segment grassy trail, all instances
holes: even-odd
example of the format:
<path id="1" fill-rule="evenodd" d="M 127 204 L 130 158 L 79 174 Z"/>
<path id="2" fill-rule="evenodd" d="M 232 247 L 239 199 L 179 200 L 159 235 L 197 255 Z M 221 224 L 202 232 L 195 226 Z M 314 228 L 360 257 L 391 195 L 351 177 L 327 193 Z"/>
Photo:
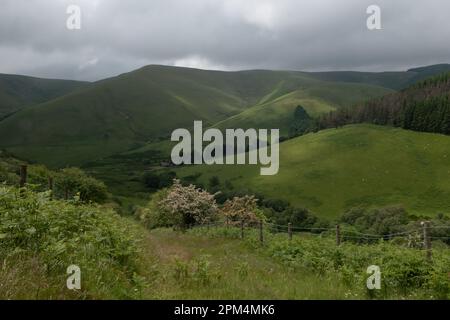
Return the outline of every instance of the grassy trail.
<path id="1" fill-rule="evenodd" d="M 148 260 L 143 264 L 147 266 L 145 278 L 148 285 L 142 292 L 142 298 L 171 299 L 344 299 L 348 297 L 348 291 L 337 279 L 329 278 L 323 278 L 305 271 L 290 269 L 248 247 L 239 240 L 206 237 L 175 232 L 168 230 L 155 230 L 150 232 L 145 241 L 146 253 Z"/>

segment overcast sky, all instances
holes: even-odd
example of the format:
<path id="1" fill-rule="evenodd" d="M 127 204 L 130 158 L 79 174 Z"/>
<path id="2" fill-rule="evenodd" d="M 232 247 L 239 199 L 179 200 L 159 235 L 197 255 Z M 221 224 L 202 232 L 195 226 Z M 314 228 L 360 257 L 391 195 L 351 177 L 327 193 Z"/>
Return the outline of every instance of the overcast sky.
<path id="1" fill-rule="evenodd" d="M 43 77 L 94 80 L 127 72 L 148 64 L 161 64 L 225 70 L 256 69 L 284 69 L 314 71 L 333 70 L 366 70 L 370 71 L 403 70 L 415 66 L 450 62 L 450 1 L 446 0 L 308 0 L 76 0 L 0 0 L 0 73 L 16 73 Z M 368 31 L 366 8 L 374 3 L 381 8 L 382 30 Z M 67 7 L 70 3 L 81 7 L 81 30 L 67 30 Z"/>

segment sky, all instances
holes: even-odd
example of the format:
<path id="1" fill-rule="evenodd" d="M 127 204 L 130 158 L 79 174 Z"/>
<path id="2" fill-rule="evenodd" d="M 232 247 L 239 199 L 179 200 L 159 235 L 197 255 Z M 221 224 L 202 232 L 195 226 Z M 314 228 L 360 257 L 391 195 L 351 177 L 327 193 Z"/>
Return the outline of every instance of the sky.
<path id="1" fill-rule="evenodd" d="M 1 0 L 0 21 L 0 73 L 26 74 L 39 77 L 84 80 L 97 80 L 127 72 L 151 64 L 159 64 L 229 71 L 251 69 L 321 71 L 334 70 L 379 71 L 404 70 L 413 67 L 450 62 L 450 0 L 308 0 L 61 0 Z M 366 11 L 370 5 L 377 5 L 381 10 L 381 30 L 368 30 L 366 22 L 369 16 Z M 67 21 L 70 17 L 66 9 L 71 5 L 77 5 L 81 11 L 81 29 L 67 29 Z"/>

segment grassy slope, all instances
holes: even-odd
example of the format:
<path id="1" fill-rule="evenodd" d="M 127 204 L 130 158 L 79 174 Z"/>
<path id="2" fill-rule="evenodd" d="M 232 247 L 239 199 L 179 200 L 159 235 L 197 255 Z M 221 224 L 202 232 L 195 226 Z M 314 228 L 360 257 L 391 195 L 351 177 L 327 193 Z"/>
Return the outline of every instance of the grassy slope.
<path id="1" fill-rule="evenodd" d="M 134 146 L 136 142 L 143 142 L 156 137 L 165 136 L 172 130 L 179 127 L 191 126 L 194 120 L 203 120 L 207 123 L 211 124 L 238 112 L 248 105 L 254 103 L 279 81 L 278 75 L 253 73 L 228 73 L 156 66 L 149 66 L 128 74 L 98 82 L 86 90 L 65 96 L 41 105 L 34 106 L 7 119 L 1 123 L 0 129 L 1 133 L 16 133 L 0 139 L 0 144 L 21 156 L 54 165 L 76 164 L 126 150 Z"/>
<path id="2" fill-rule="evenodd" d="M 250 247 L 242 240 L 180 233 L 165 229 L 149 231 L 139 227 L 143 239 L 139 244 L 140 251 L 137 264 L 137 273 L 127 278 L 115 270 L 83 270 L 82 279 L 82 290 L 78 292 L 67 290 L 66 285 L 67 276 L 65 272 L 56 273 L 47 272 L 45 263 L 36 256 L 27 257 L 23 256 L 18 259 L 9 258 L 3 262 L 3 266 L 0 270 L 0 298 L 6 299 L 190 299 L 324 299 L 365 298 L 360 293 L 365 291 L 357 287 L 347 287 L 335 276 L 320 276 L 308 270 L 288 268 L 279 261 Z M 185 269 L 187 274 L 184 276 L 179 272 Z M 107 281 L 115 277 L 115 281 Z"/>
<path id="3" fill-rule="evenodd" d="M 252 120 L 259 127 L 269 125 L 285 125 L 297 103 L 304 103 L 312 114 L 316 114 L 328 111 L 338 106 L 390 92 L 390 90 L 372 86 L 324 82 L 314 79 L 302 72 L 270 71 L 221 72 L 159 66 L 148 66 L 130 73 L 95 83 L 88 88 L 27 109 L 12 116 L 0 123 L 0 146 L 6 148 L 19 156 L 51 165 L 62 166 L 69 164 L 79 164 L 131 149 L 150 140 L 167 136 L 173 129 L 181 127 L 191 127 L 194 120 L 203 120 L 206 125 L 212 125 L 239 113 L 250 107 L 262 105 L 273 109 L 280 105 L 277 109 L 278 117 L 267 118 L 262 114 Z"/>
<path id="4" fill-rule="evenodd" d="M 82 291 L 74 292 L 66 289 L 66 273 L 48 273 L 43 262 L 34 257 L 20 259 L 20 264 L 9 258 L 0 270 L 0 297 L 7 299 L 178 299 L 196 300 L 201 299 L 235 299 L 240 300 L 291 299 L 303 300 L 316 299 L 369 299 L 365 281 L 354 281 L 347 284 L 343 281 L 342 271 L 337 271 L 332 268 L 314 270 L 312 264 L 334 264 L 325 253 L 336 248 L 334 257 L 348 258 L 348 253 L 353 249 L 358 262 L 368 259 L 382 265 L 390 262 L 392 255 L 374 247 L 368 246 L 359 246 L 343 243 L 339 249 L 335 247 L 332 239 L 312 238 L 305 234 L 294 234 L 292 246 L 286 246 L 286 234 L 272 235 L 265 234 L 266 244 L 261 248 L 257 243 L 256 234 L 252 235 L 246 229 L 246 241 L 224 236 L 225 230 L 219 231 L 194 230 L 186 233 L 176 232 L 168 229 L 146 230 L 142 227 L 132 227 L 141 232 L 140 251 L 137 264 L 137 271 L 131 278 L 122 278 L 98 283 L 97 278 L 110 278 L 118 275 L 107 269 L 108 274 L 100 274 L 84 270 L 82 278 Z M 397 266 L 399 275 L 406 274 L 405 268 L 414 269 L 423 252 L 392 245 L 391 250 L 396 248 L 408 251 L 408 256 Z M 432 295 L 427 293 L 427 288 L 423 287 L 414 295 L 389 291 L 384 298 L 393 299 L 433 299 Z M 440 246 L 434 249 L 435 255 L 439 254 L 441 260 L 448 250 Z M 365 266 L 352 276 L 367 277 Z M 294 259 L 288 264 L 285 260 L 291 258 L 286 252 L 299 256 L 298 262 Z M 284 249 L 278 256 L 274 251 L 280 246 Z M 412 256 L 417 259 L 410 260 L 411 266 L 404 266 Z M 303 264 L 302 259 L 317 259 Z M 227 229 L 230 235 L 240 231 Z M 349 260 L 344 260 L 345 267 Z M 306 242 L 307 251 L 303 248 Z M 347 254 L 342 256 L 343 249 Z M 307 250 L 315 250 L 313 254 Z"/>
<path id="5" fill-rule="evenodd" d="M 151 231 L 145 242 L 149 265 L 153 265 L 156 273 L 156 279 L 143 295 L 158 299 L 345 299 L 348 289 L 337 279 L 321 277 L 305 270 L 294 270 L 285 266 L 278 261 L 250 248 L 246 243 L 238 239 L 214 238 L 207 236 L 180 233 L 164 229 Z M 188 267 L 188 273 L 187 277 L 176 278 L 176 272 L 184 267 Z M 208 278 L 208 283 L 201 283 Z"/>
<path id="6" fill-rule="evenodd" d="M 234 128 L 279 128 L 282 134 L 287 135 L 296 106 L 302 105 L 311 117 L 315 117 L 321 114 L 326 113 L 341 107 L 355 104 L 372 98 L 379 97 L 392 92 L 385 88 L 362 84 L 344 83 L 318 82 L 313 86 L 298 89 L 281 96 L 273 100 L 259 104 L 223 121 L 216 124 L 215 126 L 221 129 Z"/>
<path id="7" fill-rule="evenodd" d="M 24 76 L 14 75 L 0 74 L 0 119 L 8 115 L 17 111 L 26 106 L 44 102 L 63 95 L 87 85 L 86 82 L 64 80 L 48 79 L 44 79 Z"/>
<path id="8" fill-rule="evenodd" d="M 248 188 L 271 197 L 285 199 L 296 205 L 306 207 L 324 217 L 332 218 L 338 216 L 347 208 L 360 205 L 377 206 L 396 204 L 403 204 L 411 213 L 433 215 L 439 212 L 447 213 L 450 209 L 450 137 L 441 135 L 421 133 L 392 128 L 367 125 L 357 125 L 336 129 L 331 129 L 297 138 L 280 145 L 280 172 L 274 176 L 259 176 L 259 166 L 191 166 L 178 169 L 178 175 L 185 176 L 201 172 L 200 181 L 206 184 L 210 176 L 216 175 L 220 177 L 221 181 L 230 180 L 236 189 Z"/>

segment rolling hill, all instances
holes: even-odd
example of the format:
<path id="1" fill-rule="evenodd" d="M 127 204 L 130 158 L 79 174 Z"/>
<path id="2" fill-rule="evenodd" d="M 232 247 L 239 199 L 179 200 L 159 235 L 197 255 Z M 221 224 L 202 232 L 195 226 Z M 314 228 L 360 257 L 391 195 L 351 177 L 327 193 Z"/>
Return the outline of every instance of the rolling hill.
<path id="1" fill-rule="evenodd" d="M 302 101 L 312 114 L 319 114 L 348 103 L 385 94 L 392 90 L 369 85 L 326 82 L 311 78 L 308 74 L 300 72 L 257 70 L 253 71 L 231 72 L 209 71 L 185 68 L 158 66 L 148 66 L 138 70 L 94 83 L 86 88 L 18 112 L 0 123 L 0 146 L 21 157 L 54 166 L 77 165 L 138 147 L 145 143 L 166 139 L 172 130 L 182 127 L 190 128 L 195 120 L 203 120 L 206 125 L 213 125 L 238 114 L 255 106 L 259 114 L 259 106 L 275 106 L 283 101 L 287 104 L 274 121 L 274 125 L 282 124 L 285 119 L 291 116 L 291 108 Z M 261 126 L 268 124 L 264 117 L 270 117 L 274 113 L 264 111 L 258 117 L 262 120 L 254 125 Z"/>
<path id="2" fill-rule="evenodd" d="M 134 71 L 86 85 L 82 83 L 8 76 L 4 76 L 5 85 L 0 88 L 0 104 L 7 105 L 2 109 L 14 112 L 0 122 L 0 148 L 4 148 L 20 157 L 52 166 L 80 165 L 167 139 L 173 129 L 182 127 L 190 128 L 195 120 L 203 120 L 205 126 L 215 126 L 219 128 L 253 127 L 260 128 L 280 128 L 283 134 L 287 133 L 296 105 L 302 105 L 310 115 L 314 117 L 327 112 L 385 95 L 393 92 L 392 88 L 402 87 L 415 80 L 447 69 L 449 65 L 440 65 L 413 69 L 403 73 L 370 73 L 346 72 L 312 73 L 289 71 L 273 71 L 261 70 L 230 72 L 212 71 L 186 68 L 151 65 Z"/>
<path id="3" fill-rule="evenodd" d="M 341 109 L 341 108 L 378 97 L 383 96 L 394 91 L 385 88 L 364 84 L 333 82 L 317 82 L 312 86 L 295 90 L 269 101 L 258 104 L 236 115 L 214 125 L 216 127 L 222 130 L 229 128 L 279 128 L 282 135 L 287 135 L 292 122 L 295 109 L 298 105 L 302 106 L 310 116 L 316 117 L 322 114 Z"/>
<path id="4" fill-rule="evenodd" d="M 32 105 L 44 102 L 66 94 L 70 92 L 83 87 L 87 85 L 87 82 L 65 80 L 47 79 L 38 78 L 16 75 L 0 74 L 0 120 L 26 106 Z"/>
<path id="5" fill-rule="evenodd" d="M 26 104 L 41 100 L 45 102 L 27 107 L 0 121 L 0 147 L 22 158 L 43 163 L 55 167 L 70 165 L 81 165 L 93 174 L 106 181 L 116 194 L 131 198 L 140 193 L 146 198 L 147 191 L 142 183 L 142 174 L 168 158 L 170 147 L 168 136 L 174 128 L 191 127 L 194 120 L 203 120 L 206 125 L 221 128 L 251 127 L 280 128 L 284 134 L 291 121 L 295 107 L 300 103 L 313 118 L 333 110 L 344 110 L 346 106 L 381 97 L 396 97 L 392 88 L 400 88 L 412 81 L 445 70 L 449 65 L 442 65 L 413 69 L 403 73 L 385 73 L 377 74 L 346 72 L 314 73 L 260 70 L 233 72 L 212 71 L 152 65 L 115 77 L 89 84 L 46 81 L 29 89 L 15 90 L 17 96 Z M 281 145 L 281 162 L 280 173 L 273 177 L 260 177 L 258 168 L 249 166 L 187 167 L 176 169 L 181 177 L 201 175 L 198 182 L 205 184 L 212 175 L 218 175 L 223 184 L 227 179 L 238 189 L 249 189 L 271 197 L 289 200 L 292 204 L 306 207 L 323 216 L 334 217 L 347 208 L 359 205 L 375 206 L 393 204 L 404 204 L 412 213 L 429 214 L 449 210 L 450 186 L 447 182 L 450 172 L 450 165 L 446 153 L 450 146 L 450 137 L 368 125 L 355 125 L 336 130 L 332 129 L 290 140 Z M 13 85 L 8 80 L 8 86 L 0 87 L 0 92 L 12 92 Z"/>
<path id="6" fill-rule="evenodd" d="M 450 72 L 431 77 L 417 83 L 406 89 L 381 97 L 367 101 L 365 103 L 334 111 L 320 118 L 318 122 L 318 128 L 330 128 L 345 124 L 366 123 L 370 123 L 382 125 L 388 125 L 417 131 L 447 134 L 450 135 Z"/>
<path id="7" fill-rule="evenodd" d="M 426 78 L 443 73 L 450 72 L 450 64 L 436 64 L 438 65 L 433 65 L 410 69 L 405 72 L 381 72 L 377 73 L 365 72 L 343 71 L 310 73 L 310 75 L 317 79 L 324 81 L 359 83 L 364 83 L 396 90 L 402 90 Z"/>
<path id="8" fill-rule="evenodd" d="M 450 209 L 450 137 L 438 134 L 422 133 L 387 127 L 368 125 L 352 125 L 337 129 L 330 129 L 289 140 L 280 145 L 280 170 L 276 176 L 259 176 L 259 166 L 242 165 L 206 166 L 187 166 L 176 169 L 178 176 L 183 177 L 199 175 L 198 182 L 207 186 L 210 176 L 218 176 L 222 184 L 228 180 L 236 190 L 248 190 L 262 194 L 269 198 L 284 199 L 297 206 L 306 207 L 322 217 L 334 218 L 342 214 L 346 209 L 357 206 L 372 206 L 403 205 L 410 213 L 424 215 L 434 215 L 440 212 L 448 213 Z"/>

